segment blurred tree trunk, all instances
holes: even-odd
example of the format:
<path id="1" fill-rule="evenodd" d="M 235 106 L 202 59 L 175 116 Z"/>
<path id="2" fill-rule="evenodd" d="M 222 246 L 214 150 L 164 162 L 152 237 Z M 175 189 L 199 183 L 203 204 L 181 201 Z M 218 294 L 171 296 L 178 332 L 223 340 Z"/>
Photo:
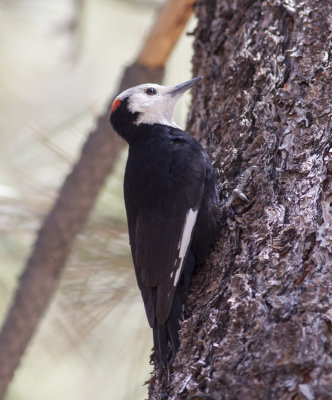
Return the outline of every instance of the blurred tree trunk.
<path id="1" fill-rule="evenodd" d="M 181 336 L 181 346 L 167 384 L 165 376 L 160 382 L 155 374 L 150 382 L 150 399 L 332 399 L 332 370 L 331 347 L 332 325 L 331 297 L 332 268 L 332 111 L 331 25 L 332 5 L 330 0 L 305 0 L 300 2 L 276 0 L 257 1 L 249 0 L 211 0 L 197 2 L 195 9 L 198 17 L 198 24 L 195 35 L 194 75 L 202 74 L 205 78 L 194 93 L 188 128 L 209 150 L 220 179 L 222 202 L 228 197 L 239 181 L 240 175 L 251 166 L 259 167 L 244 189 L 251 204 L 238 200 L 233 204 L 234 217 L 224 218 L 217 246 L 209 261 L 195 277 L 187 301 Z"/>
<path id="2" fill-rule="evenodd" d="M 95 201 L 102 184 L 114 166 L 117 157 L 125 142 L 118 138 L 109 123 L 109 111 L 112 104 L 111 100 L 106 113 L 97 119 L 97 123 L 83 147 L 80 158 L 64 182 L 53 208 L 46 217 L 37 235 L 36 241 L 21 276 L 20 281 L 4 324 L 0 332 L 0 400 L 4 398 L 5 393 L 24 352 L 52 296 L 76 235 L 80 232 Z M 166 61 L 183 30 L 192 12 L 193 0 L 166 0 L 160 9 L 147 39 L 139 53 L 136 62 L 126 68 L 119 87 L 118 93 L 129 87 L 148 82 L 161 83 Z"/>

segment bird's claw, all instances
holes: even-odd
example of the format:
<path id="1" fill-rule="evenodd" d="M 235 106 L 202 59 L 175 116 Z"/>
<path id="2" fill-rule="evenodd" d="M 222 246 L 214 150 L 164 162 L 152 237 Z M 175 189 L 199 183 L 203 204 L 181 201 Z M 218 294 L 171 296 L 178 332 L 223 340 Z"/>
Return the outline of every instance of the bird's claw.
<path id="1" fill-rule="evenodd" d="M 227 210 L 227 215 L 229 212 L 230 216 L 234 216 L 234 212 L 231 207 L 235 199 L 237 198 L 251 205 L 252 201 L 248 199 L 248 198 L 243 191 L 244 188 L 248 182 L 250 178 L 251 178 L 254 171 L 259 171 L 259 168 L 256 166 L 251 166 L 244 171 L 239 178 L 238 182 L 239 182 L 235 189 L 234 189 L 223 207 L 224 210 Z"/>
<path id="2" fill-rule="evenodd" d="M 250 201 L 241 189 L 237 187 L 237 188 L 234 189 L 233 192 L 238 198 L 248 203 L 250 203 Z"/>

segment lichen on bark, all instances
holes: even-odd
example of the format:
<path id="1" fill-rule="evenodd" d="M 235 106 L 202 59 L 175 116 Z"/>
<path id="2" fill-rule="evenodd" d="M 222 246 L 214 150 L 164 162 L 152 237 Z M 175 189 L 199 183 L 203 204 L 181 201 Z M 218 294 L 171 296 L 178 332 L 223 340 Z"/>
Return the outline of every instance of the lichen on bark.
<path id="1" fill-rule="evenodd" d="M 332 368 L 331 347 L 332 325 L 331 293 L 332 271 L 332 4 L 329 0 L 316 1 L 268 0 L 212 0 L 197 2 L 195 6 L 198 22 L 195 34 L 194 75 L 204 75 L 203 83 L 194 91 L 187 130 L 197 137 L 209 151 L 218 175 L 222 203 L 230 196 L 242 173 L 252 166 L 258 167 L 245 189 L 249 204 L 237 199 L 232 207 L 234 214 L 222 220 L 219 240 L 209 260 L 194 277 L 184 310 L 185 316 L 181 331 L 181 346 L 168 379 L 153 375 L 149 388 L 150 399 L 332 399 Z"/>

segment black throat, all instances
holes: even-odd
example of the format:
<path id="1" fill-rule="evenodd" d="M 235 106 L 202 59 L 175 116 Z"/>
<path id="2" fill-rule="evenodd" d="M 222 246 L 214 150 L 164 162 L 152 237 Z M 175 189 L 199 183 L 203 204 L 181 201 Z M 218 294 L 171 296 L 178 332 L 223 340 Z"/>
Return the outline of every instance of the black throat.
<path id="1" fill-rule="evenodd" d="M 128 98 L 126 98 L 121 101 L 121 103 L 115 111 L 111 113 L 110 121 L 115 131 L 125 140 L 129 143 L 133 141 L 137 136 L 139 128 L 135 123 L 138 117 L 139 113 L 137 112 L 133 113 L 129 111 L 128 106 Z"/>

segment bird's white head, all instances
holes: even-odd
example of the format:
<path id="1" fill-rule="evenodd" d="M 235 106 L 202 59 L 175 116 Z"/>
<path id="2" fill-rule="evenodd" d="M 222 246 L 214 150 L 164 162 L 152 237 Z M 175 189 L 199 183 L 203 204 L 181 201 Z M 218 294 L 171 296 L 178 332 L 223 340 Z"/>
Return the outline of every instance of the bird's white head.
<path id="1" fill-rule="evenodd" d="M 137 115 L 137 117 L 134 122 L 135 125 L 146 124 L 153 124 L 157 123 L 177 127 L 173 119 L 173 111 L 176 103 L 185 91 L 189 89 L 202 79 L 202 75 L 193 79 L 175 86 L 163 86 L 155 84 L 144 84 L 133 87 L 126 90 L 116 97 L 113 103 L 111 113 L 111 122 L 112 120 L 112 116 L 126 100 L 126 107 L 130 113 Z"/>

